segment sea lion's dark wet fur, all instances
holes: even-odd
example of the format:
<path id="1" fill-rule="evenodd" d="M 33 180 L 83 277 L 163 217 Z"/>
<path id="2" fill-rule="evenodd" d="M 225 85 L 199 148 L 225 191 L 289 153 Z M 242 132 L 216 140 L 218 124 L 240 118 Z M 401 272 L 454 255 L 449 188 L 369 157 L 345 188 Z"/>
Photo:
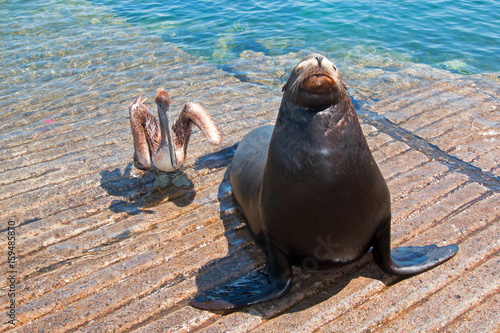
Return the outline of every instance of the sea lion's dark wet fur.
<path id="1" fill-rule="evenodd" d="M 254 130 L 244 137 L 234 155 L 230 171 L 230 178 L 234 196 L 245 216 L 250 230 L 256 241 L 265 250 L 267 261 L 265 269 L 258 270 L 226 287 L 196 296 L 190 303 L 195 307 L 212 310 L 230 310 L 280 297 L 290 289 L 292 280 L 291 265 L 300 265 L 305 268 L 333 267 L 350 263 L 359 259 L 372 247 L 375 262 L 388 273 L 398 275 L 414 275 L 431 268 L 451 258 L 458 250 L 457 246 L 438 247 L 434 245 L 394 249 L 391 257 L 390 240 L 390 222 L 391 216 L 389 190 L 364 138 L 354 107 L 336 68 L 329 60 L 319 55 L 310 55 L 302 60 L 295 68 L 283 90 L 284 94 L 275 126 L 266 126 Z"/>

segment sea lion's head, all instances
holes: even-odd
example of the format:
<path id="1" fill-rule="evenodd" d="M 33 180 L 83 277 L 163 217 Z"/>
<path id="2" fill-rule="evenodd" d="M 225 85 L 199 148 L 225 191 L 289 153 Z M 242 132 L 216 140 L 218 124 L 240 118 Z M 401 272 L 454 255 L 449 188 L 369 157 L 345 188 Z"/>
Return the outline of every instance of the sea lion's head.
<path id="1" fill-rule="evenodd" d="M 345 90 L 345 86 L 340 77 L 339 72 L 334 64 L 324 56 L 317 54 L 311 54 L 301 60 L 301 62 L 295 66 L 287 82 L 283 88 L 284 96 L 290 99 L 295 103 L 301 106 L 314 109 L 325 108 L 336 103 Z"/>

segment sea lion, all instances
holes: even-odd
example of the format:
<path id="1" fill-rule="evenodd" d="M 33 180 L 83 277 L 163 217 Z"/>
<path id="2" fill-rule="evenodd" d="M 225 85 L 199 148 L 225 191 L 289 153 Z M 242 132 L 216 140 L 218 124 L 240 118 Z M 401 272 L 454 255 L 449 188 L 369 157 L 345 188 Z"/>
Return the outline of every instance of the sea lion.
<path id="1" fill-rule="evenodd" d="M 275 126 L 257 128 L 244 137 L 235 152 L 229 172 L 233 193 L 245 217 L 251 233 L 257 243 L 263 247 L 267 258 L 266 266 L 224 287 L 196 295 L 190 305 L 209 310 L 233 310 L 244 306 L 274 299 L 284 295 L 292 285 L 292 265 L 301 265 L 306 268 L 333 267 L 353 263 L 373 248 L 374 261 L 387 273 L 397 275 L 415 275 L 436 266 L 454 256 L 459 248 L 455 245 L 440 247 L 435 246 L 390 248 L 390 228 L 391 214 L 389 190 L 365 140 L 353 105 L 335 65 L 322 55 L 312 54 L 303 59 L 294 69 L 283 89 L 284 93 Z"/>

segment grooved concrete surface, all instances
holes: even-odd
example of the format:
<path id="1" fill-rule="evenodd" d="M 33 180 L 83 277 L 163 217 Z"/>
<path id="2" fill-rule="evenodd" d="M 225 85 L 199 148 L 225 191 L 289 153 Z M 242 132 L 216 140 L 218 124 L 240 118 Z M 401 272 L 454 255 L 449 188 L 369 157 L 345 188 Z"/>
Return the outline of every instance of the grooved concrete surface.
<path id="1" fill-rule="evenodd" d="M 146 54 L 178 74 L 174 79 L 145 66 L 138 77 L 103 78 L 104 82 L 82 83 L 81 91 L 64 96 L 34 95 L 12 105 L 4 97 L 1 104 L 10 111 L 1 113 L 0 196 L 2 255 L 1 308 L 7 307 L 7 227 L 10 220 L 16 225 L 16 325 L 8 324 L 7 310 L 3 312 L 0 331 L 31 332 L 224 332 L 313 332 L 491 332 L 500 331 L 500 254 L 500 110 L 498 82 L 433 73 L 423 79 L 416 68 L 407 68 L 395 74 L 375 73 L 382 84 L 397 86 L 391 96 L 366 88 L 346 69 L 345 78 L 356 101 L 360 101 L 358 111 L 365 135 L 391 190 L 393 213 L 393 246 L 458 243 L 461 249 L 454 259 L 430 271 L 404 280 L 385 274 L 374 264 L 370 253 L 356 263 L 337 269 L 315 272 L 294 271 L 294 285 L 290 293 L 279 300 L 255 306 L 224 316 L 191 308 L 187 303 L 197 290 L 231 279 L 263 264 L 263 256 L 250 237 L 232 200 L 230 186 L 224 175 L 231 158 L 231 147 L 254 127 L 274 122 L 280 102 L 278 84 L 273 91 L 260 84 L 258 72 L 240 78 L 180 53 L 177 58 Z M 197 130 L 192 138 L 184 171 L 179 173 L 141 172 L 132 167 L 132 141 L 128 120 L 127 104 L 140 93 L 152 98 L 159 85 L 169 89 L 177 113 L 188 99 L 205 104 L 225 135 L 221 147 L 211 147 Z M 289 68 L 301 58 L 261 58 L 251 55 L 234 64 L 234 68 L 275 66 L 278 60 Z M 9 123 L 9 116 L 20 112 L 24 117 Z M 266 74 L 270 82 L 277 76 Z"/>

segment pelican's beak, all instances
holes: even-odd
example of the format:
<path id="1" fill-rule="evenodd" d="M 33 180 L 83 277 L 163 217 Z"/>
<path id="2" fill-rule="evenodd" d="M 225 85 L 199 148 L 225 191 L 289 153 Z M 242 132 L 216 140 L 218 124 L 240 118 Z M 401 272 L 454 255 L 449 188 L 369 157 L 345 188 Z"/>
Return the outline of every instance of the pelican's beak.
<path id="1" fill-rule="evenodd" d="M 160 89 L 157 94 L 155 100 L 157 104 L 160 123 L 161 139 L 160 147 L 164 147 L 167 143 L 170 155 L 171 164 L 174 169 L 177 169 L 177 161 L 175 153 L 175 146 L 173 140 L 173 135 L 170 123 L 168 114 L 170 106 L 170 98 L 168 94 L 165 90 Z"/>

